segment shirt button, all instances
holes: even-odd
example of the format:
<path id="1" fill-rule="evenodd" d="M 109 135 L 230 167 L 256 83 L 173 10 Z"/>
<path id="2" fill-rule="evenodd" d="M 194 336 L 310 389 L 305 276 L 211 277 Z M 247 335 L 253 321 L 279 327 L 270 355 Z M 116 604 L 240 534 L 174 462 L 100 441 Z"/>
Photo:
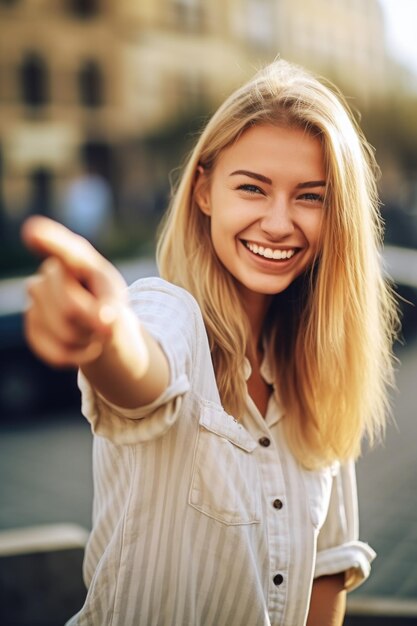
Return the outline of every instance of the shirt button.
<path id="1" fill-rule="evenodd" d="M 264 447 L 266 447 L 270 446 L 271 441 L 270 440 L 268 437 L 261 437 L 259 440 L 259 444 Z"/>
<path id="2" fill-rule="evenodd" d="M 283 505 L 283 502 L 279 499 L 275 499 L 273 502 L 273 507 L 277 509 L 282 509 Z"/>
<path id="3" fill-rule="evenodd" d="M 278 586 L 282 584 L 284 579 L 282 575 L 281 574 L 277 574 L 273 577 L 273 581 L 276 586 Z"/>

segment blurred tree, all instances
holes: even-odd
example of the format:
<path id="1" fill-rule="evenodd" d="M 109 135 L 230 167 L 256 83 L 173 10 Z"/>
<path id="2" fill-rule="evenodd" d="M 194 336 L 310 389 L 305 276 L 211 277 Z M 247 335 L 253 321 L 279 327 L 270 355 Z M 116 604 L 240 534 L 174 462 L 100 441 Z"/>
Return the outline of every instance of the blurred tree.
<path id="1" fill-rule="evenodd" d="M 148 156 L 151 167 L 154 162 L 163 163 L 163 171 L 162 175 L 165 179 L 167 186 L 168 183 L 175 184 L 176 180 L 176 172 L 179 172 L 187 156 L 212 113 L 208 109 L 203 102 L 200 105 L 187 113 L 183 113 L 173 118 L 157 131 L 146 135 L 140 142 Z"/>
<path id="2" fill-rule="evenodd" d="M 363 117 L 361 124 L 368 139 L 375 148 L 377 160 L 381 167 L 382 177 L 380 183 L 380 191 L 383 204 L 382 209 L 382 215 L 385 222 L 385 241 L 390 244 L 408 247 L 417 247 L 417 208 L 415 199 L 417 171 L 417 95 L 411 93 L 405 94 L 399 91 L 388 100 L 375 104 Z"/>
<path id="3" fill-rule="evenodd" d="M 402 170 L 411 174 L 417 170 L 417 95 L 400 93 L 393 96 L 388 100 L 373 104 L 371 108 L 363 117 L 362 125 L 369 140 L 382 155 L 389 153 L 391 157 L 396 160 Z"/>

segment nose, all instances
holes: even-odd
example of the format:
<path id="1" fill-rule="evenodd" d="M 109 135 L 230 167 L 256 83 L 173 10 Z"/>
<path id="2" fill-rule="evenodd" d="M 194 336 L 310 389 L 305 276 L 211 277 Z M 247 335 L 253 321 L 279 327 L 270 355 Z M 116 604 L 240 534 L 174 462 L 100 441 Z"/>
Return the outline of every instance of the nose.
<path id="1" fill-rule="evenodd" d="M 295 228 L 291 210 L 290 201 L 284 195 L 277 198 L 267 206 L 265 212 L 260 221 L 260 226 L 262 230 L 269 239 L 277 240 L 285 238 L 292 234 Z"/>

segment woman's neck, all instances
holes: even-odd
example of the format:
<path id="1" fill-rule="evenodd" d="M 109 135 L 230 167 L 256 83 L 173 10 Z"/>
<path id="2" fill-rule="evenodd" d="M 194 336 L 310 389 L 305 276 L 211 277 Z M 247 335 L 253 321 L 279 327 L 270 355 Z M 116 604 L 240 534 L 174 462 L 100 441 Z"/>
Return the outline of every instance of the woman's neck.
<path id="1" fill-rule="evenodd" d="M 249 321 L 250 331 L 250 335 L 248 343 L 248 356 L 250 360 L 258 360 L 259 355 L 262 353 L 262 338 L 265 320 L 272 297 L 267 295 L 250 292 L 248 293 L 242 293 L 242 302 Z"/>

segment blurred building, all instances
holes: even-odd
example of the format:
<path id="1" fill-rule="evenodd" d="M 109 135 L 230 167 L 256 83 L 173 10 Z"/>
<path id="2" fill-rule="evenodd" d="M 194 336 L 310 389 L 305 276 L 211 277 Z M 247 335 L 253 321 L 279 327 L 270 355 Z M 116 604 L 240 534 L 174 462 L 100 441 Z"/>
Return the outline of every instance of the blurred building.
<path id="1" fill-rule="evenodd" d="M 120 112 L 123 108 L 120 85 L 119 52 L 115 33 L 101 13 L 97 2 L 38 0 L 1 0 L 0 5 L 0 135 L 3 169 L 3 199 L 6 210 L 12 215 L 31 212 L 52 213 L 59 184 L 74 175 L 86 159 L 91 166 L 108 175 L 111 170 L 111 146 L 120 132 Z"/>
<path id="2" fill-rule="evenodd" d="M 384 21 L 382 10 L 378 0 L 282 0 L 276 3 L 280 6 L 280 50 L 294 61 L 319 69 L 325 76 L 331 78 L 349 95 L 358 98 L 361 106 L 366 106 L 376 99 L 387 96 L 392 75 L 392 64 L 387 52 Z"/>
<path id="3" fill-rule="evenodd" d="M 242 1 L 228 2 L 218 0 L 208 3 L 191 0 L 60 0 L 0 0 L 0 191 L 6 215 L 18 216 L 33 212 L 52 213 L 62 187 L 86 165 L 116 183 L 118 147 L 159 127 L 168 119 L 217 101 L 225 96 L 248 72 L 248 60 L 253 53 L 252 44 L 261 49 L 263 57 L 270 56 L 276 41 L 269 16 L 265 15 L 262 24 L 271 31 L 268 43 L 264 38 L 264 33 L 252 28 L 251 19 L 237 27 L 233 18 Z"/>
<path id="4" fill-rule="evenodd" d="M 303 64 L 334 79 L 366 105 L 372 95 L 383 96 L 389 82 L 389 64 L 386 53 L 383 22 L 378 0 L 108 0 L 0 0 L 0 214 L 17 221 L 30 212 L 54 214 L 63 190 L 70 180 L 87 168 L 106 178 L 116 193 L 118 211 L 128 217 L 136 210 L 139 196 L 146 203 L 146 194 L 166 179 L 166 165 L 153 160 L 151 168 L 144 166 L 143 151 L 137 147 L 144 138 L 152 136 L 194 113 L 202 115 L 213 110 L 218 102 L 262 64 L 278 55 Z M 147 204 L 152 207 L 156 199 L 152 197 Z"/>

